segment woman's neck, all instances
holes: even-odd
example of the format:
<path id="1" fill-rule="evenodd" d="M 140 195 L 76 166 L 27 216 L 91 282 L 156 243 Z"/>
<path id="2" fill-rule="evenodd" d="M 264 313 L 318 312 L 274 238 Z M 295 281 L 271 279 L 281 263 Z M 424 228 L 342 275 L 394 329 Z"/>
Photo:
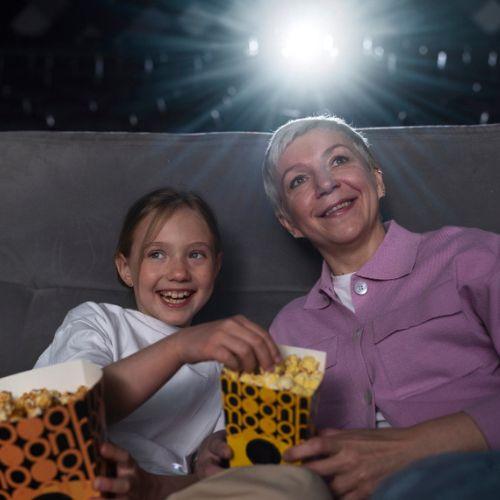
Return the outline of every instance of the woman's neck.
<path id="1" fill-rule="evenodd" d="M 370 233 L 368 237 L 354 241 L 354 242 L 335 246 L 324 250 L 320 252 L 334 275 L 339 275 L 357 272 L 367 262 L 371 259 L 381 244 L 385 236 L 385 230 L 383 224 L 379 221 Z"/>

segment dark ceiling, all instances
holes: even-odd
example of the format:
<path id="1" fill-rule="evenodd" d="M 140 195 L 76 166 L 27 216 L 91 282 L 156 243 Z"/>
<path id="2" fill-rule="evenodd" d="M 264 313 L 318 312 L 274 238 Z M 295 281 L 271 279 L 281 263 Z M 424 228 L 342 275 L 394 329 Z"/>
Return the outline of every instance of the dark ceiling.
<path id="1" fill-rule="evenodd" d="M 183 131 L 240 130 L 269 131 L 289 118 L 326 112 L 340 115 L 357 126 L 490 123 L 500 121 L 500 60 L 500 2 L 493 0 L 398 0 L 352 0 L 317 2 L 325 8 L 339 4 L 346 6 L 359 25 L 357 42 L 352 44 L 350 56 L 332 70 L 327 79 L 318 84 L 313 76 L 300 85 L 294 86 L 287 75 L 271 78 L 261 64 L 266 52 L 265 37 L 261 37 L 260 53 L 254 58 L 246 54 L 249 38 L 260 35 L 263 27 L 269 24 L 265 14 L 270 5 L 286 12 L 293 6 L 315 2 L 281 1 L 200 1 L 25 0 L 1 2 L 0 10 L 0 129 Z M 349 60 L 358 62 L 354 72 Z"/>

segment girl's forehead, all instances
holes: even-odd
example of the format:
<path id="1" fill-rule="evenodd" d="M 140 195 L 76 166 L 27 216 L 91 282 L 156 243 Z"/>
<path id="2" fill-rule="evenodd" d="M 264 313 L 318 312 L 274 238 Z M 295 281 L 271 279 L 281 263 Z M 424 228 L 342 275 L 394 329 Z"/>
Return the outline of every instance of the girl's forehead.
<path id="1" fill-rule="evenodd" d="M 180 241 L 192 239 L 207 240 L 212 244 L 213 236 L 208 224 L 200 213 L 196 210 L 188 206 L 182 206 L 172 209 L 157 209 L 146 216 L 138 225 L 134 234 L 134 242 L 143 245 L 155 240 L 159 238 L 163 240 L 176 241 Z"/>

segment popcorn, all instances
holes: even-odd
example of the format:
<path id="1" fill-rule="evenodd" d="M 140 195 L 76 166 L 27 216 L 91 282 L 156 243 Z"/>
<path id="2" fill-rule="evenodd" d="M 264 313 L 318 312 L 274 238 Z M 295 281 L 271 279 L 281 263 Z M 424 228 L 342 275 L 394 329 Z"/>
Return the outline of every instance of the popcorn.
<path id="1" fill-rule="evenodd" d="M 58 390 L 37 389 L 24 393 L 19 398 L 14 398 L 10 392 L 6 391 L 0 391 L 0 421 L 17 421 L 26 418 L 30 418 L 40 416 L 46 410 L 57 405 L 66 404 L 72 401 L 83 398 L 87 391 L 86 386 L 80 386 L 75 393 L 67 392 L 61 394 Z"/>
<path id="2" fill-rule="evenodd" d="M 274 390 L 288 390 L 298 395 L 307 397 L 311 396 L 320 384 L 322 377 L 318 360 L 311 356 L 305 356 L 301 358 L 294 354 L 289 355 L 271 371 L 267 372 L 261 369 L 260 373 L 256 374 L 245 373 L 239 374 L 231 370 L 225 368 L 225 372 L 231 380 L 237 381 L 238 379 L 244 383 L 260 387 L 265 387 Z"/>

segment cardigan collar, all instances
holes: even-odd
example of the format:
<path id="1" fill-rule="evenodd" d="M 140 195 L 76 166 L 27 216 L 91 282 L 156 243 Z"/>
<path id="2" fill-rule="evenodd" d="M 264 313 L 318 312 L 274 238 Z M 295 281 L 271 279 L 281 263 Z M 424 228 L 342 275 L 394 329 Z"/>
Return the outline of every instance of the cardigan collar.
<path id="1" fill-rule="evenodd" d="M 364 278 L 376 280 L 388 280 L 400 278 L 410 273 L 414 267 L 419 245 L 422 235 L 410 232 L 392 220 L 384 224 L 386 231 L 383 241 L 370 260 L 368 261 L 354 274 Z M 304 308 L 309 309 L 320 309 L 326 307 L 335 296 L 333 289 L 330 268 L 324 260 L 323 262 L 321 276 L 306 297 Z"/>

